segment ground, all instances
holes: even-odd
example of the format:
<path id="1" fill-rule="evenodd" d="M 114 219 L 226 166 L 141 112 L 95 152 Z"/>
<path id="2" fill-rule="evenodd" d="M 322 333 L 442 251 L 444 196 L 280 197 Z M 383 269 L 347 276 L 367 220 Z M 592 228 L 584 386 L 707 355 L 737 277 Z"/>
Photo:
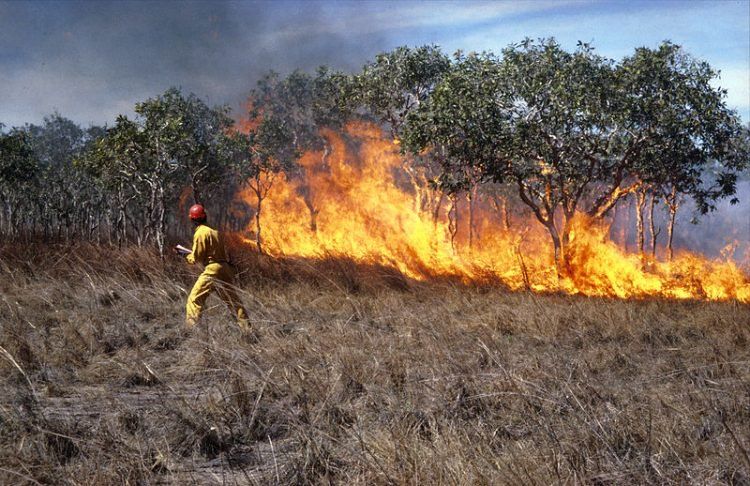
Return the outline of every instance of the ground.
<path id="1" fill-rule="evenodd" d="M 243 298 L 255 325 L 253 334 L 242 334 L 215 296 L 201 326 L 189 332 L 182 325 L 184 298 L 195 275 L 174 256 L 163 261 L 149 251 L 88 246 L 54 247 L 7 245 L 0 250 L 0 484 L 240 484 L 297 483 L 386 484 L 713 483 L 750 484 L 750 307 L 736 303 L 648 300 L 628 301 L 510 292 L 496 286 L 468 286 L 452 281 L 413 283 L 390 270 L 335 260 L 317 262 L 261 258 L 248 253 L 238 258 Z"/>

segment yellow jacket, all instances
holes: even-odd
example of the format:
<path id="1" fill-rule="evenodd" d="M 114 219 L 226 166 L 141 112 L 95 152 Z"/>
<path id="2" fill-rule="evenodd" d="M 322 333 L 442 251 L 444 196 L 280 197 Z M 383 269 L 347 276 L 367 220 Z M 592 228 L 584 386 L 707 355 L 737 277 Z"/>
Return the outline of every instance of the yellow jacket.
<path id="1" fill-rule="evenodd" d="M 201 223 L 195 230 L 193 240 L 192 252 L 186 256 L 186 260 L 190 264 L 200 263 L 205 266 L 214 263 L 228 263 L 228 259 L 223 240 L 219 232 Z"/>

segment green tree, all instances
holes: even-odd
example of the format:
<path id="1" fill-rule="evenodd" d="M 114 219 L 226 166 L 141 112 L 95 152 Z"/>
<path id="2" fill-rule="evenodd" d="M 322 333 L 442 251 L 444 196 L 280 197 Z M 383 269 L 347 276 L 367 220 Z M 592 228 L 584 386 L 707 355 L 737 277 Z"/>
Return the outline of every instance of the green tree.
<path id="1" fill-rule="evenodd" d="M 451 66 L 450 58 L 441 52 L 437 46 L 422 46 L 413 49 L 403 46 L 388 52 L 379 54 L 374 61 L 365 65 L 361 73 L 354 77 L 349 103 L 364 107 L 382 122 L 388 125 L 394 137 L 398 138 L 403 124 L 407 116 L 428 98 L 434 87 Z"/>
<path id="2" fill-rule="evenodd" d="M 176 207 L 182 189 L 189 184 L 196 202 L 204 202 L 205 194 L 226 180 L 238 157 L 238 152 L 246 150 L 238 135 L 232 131 L 233 124 L 226 107 L 209 107 L 193 94 L 186 97 L 177 88 L 171 88 L 163 94 L 135 105 L 137 117 L 134 121 L 120 115 L 115 124 L 81 161 L 96 175 L 102 183 L 116 193 L 118 241 L 126 240 L 128 222 L 140 245 L 152 239 L 163 254 L 166 229 L 171 207 Z"/>
<path id="3" fill-rule="evenodd" d="M 163 174 L 175 173 L 178 177 L 187 176 L 196 203 L 203 203 L 205 198 L 204 194 L 223 181 L 228 162 L 234 157 L 236 139 L 230 130 L 233 126 L 233 121 L 229 115 L 229 108 L 225 106 L 210 107 L 193 93 L 185 97 L 177 88 L 171 88 L 159 96 L 136 104 L 135 111 L 141 118 L 146 136 L 159 170 Z"/>
<path id="4" fill-rule="evenodd" d="M 41 125 L 27 125 L 23 128 L 29 135 L 32 147 L 40 166 L 34 187 L 35 210 L 32 210 L 35 227 L 37 220 L 41 225 L 45 238 L 51 234 L 52 228 L 56 227 L 55 234 L 57 238 L 77 236 L 91 238 L 93 233 L 101 224 L 104 211 L 104 194 L 99 190 L 91 177 L 83 171 L 74 166 L 74 161 L 103 130 L 97 126 L 85 130 L 72 121 L 56 113 L 45 117 Z"/>
<path id="5" fill-rule="evenodd" d="M 3 205 L 4 230 L 7 235 L 18 235 L 19 216 L 23 213 L 22 201 L 38 171 L 39 166 L 34 154 L 28 134 L 21 130 L 14 129 L 7 133 L 0 131 L 0 201 Z"/>
<path id="6" fill-rule="evenodd" d="M 106 134 L 97 140 L 76 163 L 93 176 L 105 191 L 111 195 L 114 216 L 113 227 L 117 243 L 120 247 L 129 240 L 129 225 L 139 244 L 143 243 L 145 239 L 146 213 L 144 209 L 148 203 L 149 180 L 153 179 L 152 168 L 149 158 L 148 142 L 141 128 L 137 123 L 121 115 L 117 119 L 114 125 L 106 130 Z"/>
<path id="7" fill-rule="evenodd" d="M 694 59 L 676 45 L 666 42 L 656 49 L 639 48 L 618 67 L 618 79 L 623 94 L 620 123 L 625 124 L 642 142 L 636 154 L 635 171 L 652 198 L 662 198 L 669 212 L 667 239 L 667 250 L 670 260 L 673 254 L 672 243 L 676 214 L 682 200 L 689 198 L 695 202 L 698 215 L 714 210 L 717 200 L 735 195 L 737 174 L 747 166 L 749 157 L 747 129 L 743 127 L 737 115 L 725 106 L 726 91 L 710 84 L 719 75 L 705 62 Z M 643 242 L 642 222 L 639 224 L 638 241 Z M 637 215 L 640 222 L 644 221 L 640 210 Z"/>
<path id="8" fill-rule="evenodd" d="M 357 114 L 367 119 L 372 119 L 386 127 L 398 142 L 403 135 L 402 130 L 408 116 L 416 110 L 428 99 L 436 85 L 451 68 L 451 60 L 436 46 L 427 45 L 414 48 L 403 46 L 378 55 L 373 62 L 367 63 L 360 72 L 352 77 L 351 88 L 346 94 L 346 104 Z M 446 197 L 445 190 L 433 183 L 439 172 L 440 164 L 436 161 L 437 153 L 433 152 L 405 158 L 402 167 L 409 180 L 417 199 L 418 207 L 432 214 L 433 221 L 436 226 L 443 205 L 447 198 L 451 205 L 448 213 L 451 217 L 459 215 L 455 210 L 456 197 Z M 453 228 L 457 227 L 457 221 L 451 220 Z"/>
<path id="9" fill-rule="evenodd" d="M 581 42 L 575 52 L 565 52 L 554 40 L 526 41 L 505 49 L 501 60 L 491 54 L 458 56 L 451 71 L 442 79 L 428 100 L 408 120 L 404 145 L 413 152 L 429 150 L 439 153 L 443 169 L 440 184 L 454 192 L 475 179 L 516 185 L 519 197 L 551 235 L 559 272 L 568 271 L 565 264 L 572 219 L 578 212 L 602 219 L 617 202 L 646 183 L 663 185 L 667 172 L 685 183 L 680 190 L 694 197 L 703 212 L 711 209 L 711 201 L 734 192 L 733 175 L 748 157 L 736 142 L 738 119 L 726 108 L 722 93 L 707 84 L 714 74 L 705 63 L 697 63 L 668 42 L 656 50 L 642 49 L 619 65 L 594 53 L 590 46 Z M 706 182 L 705 170 L 711 164 L 721 168 L 711 184 Z"/>
<path id="10" fill-rule="evenodd" d="M 250 123 L 252 157 L 248 172 L 250 176 L 247 183 L 257 199 L 254 214 L 256 225 L 256 239 L 258 246 L 262 252 L 261 221 L 262 203 L 278 174 L 283 173 L 288 177 L 299 177 L 302 183 L 299 187 L 310 214 L 310 227 L 315 230 L 318 210 L 315 205 L 312 187 L 304 183 L 306 179 L 297 161 L 304 152 L 310 150 L 321 151 L 323 165 L 332 150 L 322 131 L 325 128 L 340 128 L 350 115 L 349 105 L 351 82 L 347 76 L 320 66 L 314 76 L 300 71 L 295 71 L 283 79 L 276 73 L 272 72 L 262 78 L 251 95 Z"/>

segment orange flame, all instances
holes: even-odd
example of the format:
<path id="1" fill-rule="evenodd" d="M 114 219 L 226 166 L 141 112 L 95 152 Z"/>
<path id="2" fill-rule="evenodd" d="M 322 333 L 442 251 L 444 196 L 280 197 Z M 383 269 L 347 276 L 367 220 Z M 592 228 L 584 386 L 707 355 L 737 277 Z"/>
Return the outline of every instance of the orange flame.
<path id="1" fill-rule="evenodd" d="M 239 131 L 244 134 L 247 134 L 256 129 L 259 125 L 261 123 L 262 113 L 258 116 L 253 118 L 247 117 L 243 117 L 237 121 L 236 125 Z M 251 96 L 247 101 L 243 107 L 246 113 L 250 112 L 254 109 L 255 105 L 255 101 Z"/>
<path id="2" fill-rule="evenodd" d="M 639 256 L 627 253 L 609 239 L 605 228 L 579 217 L 574 223 L 568 260 L 572 276 L 564 278 L 557 277 L 548 236 L 537 223 L 515 221 L 510 231 L 505 229 L 496 210 L 480 205 L 474 209 L 473 222 L 475 237 L 469 242 L 467 202 L 452 212 L 460 218 L 451 220 L 450 200 L 444 200 L 442 205 L 426 198 L 424 186 L 415 185 L 405 173 L 403 160 L 394 141 L 385 139 L 377 127 L 364 123 L 350 123 L 342 135 L 326 129 L 322 133 L 330 147 L 326 152 L 306 152 L 300 161 L 305 176 L 299 179 L 277 174 L 261 206 L 261 240 L 264 250 L 272 254 L 316 258 L 344 256 L 359 261 L 391 266 L 417 281 L 439 277 L 457 277 L 465 282 L 496 281 L 514 290 L 526 288 L 536 291 L 561 291 L 572 294 L 627 298 L 652 296 L 682 299 L 736 300 L 750 304 L 750 280 L 732 261 L 718 262 L 687 252 L 679 253 L 671 263 L 653 261 L 645 265 Z M 247 189 L 238 195 L 254 209 L 257 205 L 257 192 Z M 247 229 L 255 233 L 254 223 Z"/>

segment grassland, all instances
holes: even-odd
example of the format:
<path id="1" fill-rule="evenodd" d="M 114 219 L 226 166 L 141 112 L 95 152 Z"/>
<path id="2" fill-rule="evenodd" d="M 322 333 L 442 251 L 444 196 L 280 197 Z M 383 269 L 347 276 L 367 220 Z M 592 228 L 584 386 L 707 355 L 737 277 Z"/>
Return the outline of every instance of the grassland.
<path id="1" fill-rule="evenodd" d="M 452 282 L 414 283 L 387 269 L 367 267 L 340 260 L 317 262 L 270 259 L 245 253 L 240 259 L 242 293 L 256 332 L 243 336 L 215 296 L 201 326 L 189 332 L 182 327 L 184 297 L 195 275 L 176 258 L 164 260 L 135 248 L 118 253 L 101 247 L 49 248 L 5 245 L 0 250 L 0 484 L 327 484 L 627 484 L 750 484 L 750 308 L 736 303 L 625 301 L 508 292 L 493 286 L 466 287 Z"/>

